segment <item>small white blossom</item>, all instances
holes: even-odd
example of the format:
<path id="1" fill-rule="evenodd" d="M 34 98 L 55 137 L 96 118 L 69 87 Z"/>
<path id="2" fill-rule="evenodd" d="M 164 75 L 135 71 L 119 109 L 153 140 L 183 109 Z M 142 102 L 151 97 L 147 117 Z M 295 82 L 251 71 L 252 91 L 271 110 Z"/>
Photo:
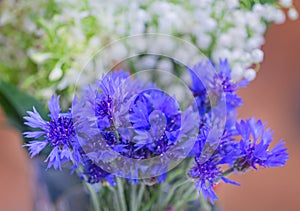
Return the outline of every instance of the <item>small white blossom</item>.
<path id="1" fill-rule="evenodd" d="M 53 58 L 53 54 L 49 53 L 45 53 L 35 52 L 29 51 L 28 53 L 30 59 L 31 57 L 31 60 L 38 64 L 43 64 L 41 63 L 47 62 L 45 61 L 51 58 Z"/>
<path id="2" fill-rule="evenodd" d="M 255 70 L 250 68 L 251 69 L 247 69 L 244 73 L 244 78 L 245 78 L 250 81 L 254 80 L 256 76 L 256 71 Z"/>
<path id="3" fill-rule="evenodd" d="M 57 80 L 61 78 L 63 74 L 63 72 L 61 68 L 61 64 L 57 64 L 53 70 L 51 72 L 49 76 L 49 80 L 52 81 L 53 81 Z"/>
<path id="4" fill-rule="evenodd" d="M 157 67 L 158 71 L 159 70 L 171 72 L 173 69 L 173 63 L 168 59 L 162 59 L 158 62 Z"/>
<path id="5" fill-rule="evenodd" d="M 234 80 L 238 80 L 243 77 L 244 69 L 240 64 L 236 63 L 235 63 L 232 68 L 232 79 Z"/>
<path id="6" fill-rule="evenodd" d="M 255 4 L 253 7 L 253 11 L 256 15 L 261 16 L 262 16 L 265 11 L 264 10 L 264 6 L 261 4 Z"/>
<path id="7" fill-rule="evenodd" d="M 287 7 L 287 8 L 292 6 L 292 2 L 293 4 L 292 0 L 279 0 L 279 2 L 283 7 Z"/>
<path id="8" fill-rule="evenodd" d="M 290 8 L 288 11 L 288 17 L 292 20 L 297 20 L 299 17 L 299 15 L 296 9 L 294 8 Z"/>
<path id="9" fill-rule="evenodd" d="M 209 35 L 205 34 L 200 34 L 202 35 L 198 35 L 197 41 L 196 41 L 198 46 L 202 49 L 206 50 L 210 45 L 212 41 L 212 39 Z"/>
<path id="10" fill-rule="evenodd" d="M 286 18 L 284 12 L 282 10 L 276 9 L 276 11 L 274 11 L 274 22 L 277 24 L 281 24 L 285 22 Z"/>
<path id="11" fill-rule="evenodd" d="M 237 8 L 239 5 L 239 0 L 225 0 L 228 10 L 229 9 Z"/>
<path id="12" fill-rule="evenodd" d="M 261 63 L 263 60 L 264 56 L 264 52 L 260 49 L 257 49 L 253 50 L 251 54 L 252 60 L 254 63 Z"/>

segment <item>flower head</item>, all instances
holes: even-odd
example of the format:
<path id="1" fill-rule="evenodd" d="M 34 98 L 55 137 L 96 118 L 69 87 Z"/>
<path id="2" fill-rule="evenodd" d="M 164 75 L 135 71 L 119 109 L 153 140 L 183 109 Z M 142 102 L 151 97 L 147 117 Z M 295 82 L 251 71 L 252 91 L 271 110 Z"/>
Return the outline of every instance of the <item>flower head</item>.
<path id="1" fill-rule="evenodd" d="M 202 161 L 202 159 L 198 157 L 195 157 L 195 164 L 188 173 L 189 176 L 194 180 L 195 180 L 195 184 L 198 191 L 203 194 L 204 198 L 207 199 L 209 198 L 212 203 L 214 203 L 214 201 L 218 199 L 218 198 L 213 188 L 216 185 L 222 180 L 227 183 L 233 184 L 235 185 L 239 185 L 239 184 L 223 176 L 223 172 L 221 169 L 219 155 L 215 155 L 205 161 Z"/>
<path id="2" fill-rule="evenodd" d="M 89 100 L 92 104 L 83 116 L 80 121 L 85 123 L 86 116 L 95 116 L 97 120 L 97 128 L 100 132 L 102 137 L 111 148 L 126 157 L 137 159 L 146 159 L 158 155 L 167 151 L 176 141 L 180 132 L 181 126 L 181 113 L 177 101 L 164 92 L 159 89 L 153 84 L 146 83 L 137 78 L 131 78 L 127 72 L 121 71 L 114 71 L 104 76 L 97 83 L 92 95 L 88 95 L 94 100 Z"/>
<path id="3" fill-rule="evenodd" d="M 253 117 L 252 119 L 243 120 L 236 124 L 236 129 L 241 138 L 239 145 L 240 155 L 235 164 L 235 169 L 242 171 L 247 170 L 250 166 L 257 170 L 257 166 L 266 167 L 273 167 L 284 166 L 288 158 L 287 150 L 282 142 L 280 142 L 272 149 L 268 149 L 272 141 L 273 141 L 271 129 L 265 129 L 266 124 L 263 124 L 260 120 L 256 121 Z"/>
<path id="4" fill-rule="evenodd" d="M 225 58 L 224 60 L 220 59 L 218 65 L 213 64 L 211 60 L 203 61 L 196 65 L 191 69 L 189 69 L 192 81 L 192 84 L 190 88 L 194 95 L 198 108 L 200 116 L 203 116 L 211 111 L 213 105 L 212 98 L 208 95 L 213 95 L 217 97 L 217 98 L 221 98 L 223 93 L 225 94 L 227 117 L 230 121 L 230 118 L 235 117 L 234 113 L 236 113 L 236 108 L 242 105 L 242 100 L 237 94 L 238 88 L 243 87 L 247 84 L 246 80 L 241 81 L 238 83 L 234 82 L 231 77 L 231 69 L 227 60 Z M 204 79 L 206 81 L 200 81 Z M 212 73 L 217 72 L 214 74 Z"/>
<path id="5" fill-rule="evenodd" d="M 101 182 L 102 183 L 106 180 L 110 185 L 115 186 L 116 184 L 114 178 L 115 177 L 111 174 L 102 169 L 101 167 L 94 163 L 89 158 L 85 157 L 84 162 L 83 168 L 84 168 L 82 175 L 83 177 L 88 183 L 93 184 Z"/>
<path id="6" fill-rule="evenodd" d="M 32 112 L 28 112 L 29 116 L 23 118 L 26 120 L 25 124 L 31 127 L 40 130 L 26 132 L 24 133 L 25 137 L 35 139 L 24 145 L 30 148 L 29 149 L 32 158 L 38 154 L 48 145 L 52 147 L 52 151 L 51 152 L 46 160 L 48 163 L 48 169 L 52 166 L 56 169 L 61 169 L 62 163 L 68 161 L 72 161 L 73 164 L 77 165 L 80 161 L 79 146 L 76 139 L 76 135 L 72 118 L 71 113 L 62 113 L 59 104 L 59 97 L 52 96 L 52 97 L 48 104 L 50 112 L 49 116 L 50 120 L 48 121 L 44 120 L 40 115 L 34 107 Z"/>

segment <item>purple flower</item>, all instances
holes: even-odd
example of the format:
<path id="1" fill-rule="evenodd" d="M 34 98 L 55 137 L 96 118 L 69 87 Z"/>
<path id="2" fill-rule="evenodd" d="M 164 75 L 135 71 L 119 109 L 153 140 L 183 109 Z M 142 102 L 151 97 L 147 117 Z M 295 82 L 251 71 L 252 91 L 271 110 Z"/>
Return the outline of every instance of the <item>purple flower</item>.
<path id="1" fill-rule="evenodd" d="M 107 172 L 100 167 L 96 164 L 86 157 L 84 160 L 83 168 L 84 166 L 84 168 L 82 176 L 88 183 L 93 184 L 101 182 L 102 183 L 106 180 L 110 185 L 115 186 L 116 184 L 115 179 L 114 181 L 115 176 Z"/>
<path id="2" fill-rule="evenodd" d="M 239 150 L 237 148 L 237 143 L 233 140 L 231 131 L 224 130 L 224 132 L 216 146 L 215 143 L 210 143 L 210 140 L 208 140 L 208 133 L 214 133 L 209 126 L 211 124 L 207 118 L 207 122 L 205 126 L 200 127 L 199 132 L 198 138 L 193 148 L 192 155 L 194 155 L 195 165 L 189 170 L 188 174 L 195 182 L 196 187 L 199 193 L 202 193 L 205 199 L 209 198 L 212 204 L 218 198 L 213 188 L 216 185 L 222 180 L 226 183 L 237 185 L 239 184 L 223 176 L 223 170 L 222 166 L 232 166 L 234 162 L 237 158 L 239 154 Z"/>
<path id="3" fill-rule="evenodd" d="M 226 183 L 234 184 L 235 185 L 239 185 L 239 184 L 227 178 L 226 178 L 222 175 L 223 173 L 220 167 L 220 160 L 218 155 L 215 155 L 205 161 L 201 161 L 200 157 L 195 157 L 195 164 L 188 173 L 189 177 L 195 180 L 195 184 L 198 191 L 198 192 L 202 193 L 205 199 L 210 199 L 211 203 L 215 203 L 213 202 L 219 198 L 217 196 L 213 189 L 213 187 L 219 183 L 221 179 L 222 180 Z"/>
<path id="4" fill-rule="evenodd" d="M 37 155 L 47 146 L 51 146 L 52 150 L 46 160 L 48 163 L 48 169 L 52 166 L 56 169 L 61 169 L 62 163 L 70 161 L 75 165 L 79 165 L 81 157 L 79 151 L 79 146 L 76 139 L 76 135 L 73 122 L 72 117 L 70 113 L 62 113 L 59 104 L 59 97 L 52 96 L 52 97 L 48 104 L 50 112 L 49 116 L 50 120 L 48 121 L 44 120 L 40 115 L 34 107 L 32 112 L 28 111 L 28 116 L 23 118 L 26 120 L 25 124 L 31 127 L 40 130 L 25 132 L 24 134 L 26 138 L 30 138 L 35 139 L 24 145 L 28 147 L 32 158 Z"/>
<path id="5" fill-rule="evenodd" d="M 94 90 L 90 91 L 88 95 L 92 99 L 87 100 L 91 105 L 86 107 L 86 112 L 79 117 L 79 122 L 87 124 L 87 117 L 96 117 L 97 121 L 97 126 L 98 132 L 111 148 L 122 155 L 130 158 L 139 159 L 149 158 L 160 154 L 166 152 L 176 141 L 180 132 L 181 124 L 181 113 L 178 105 L 175 99 L 169 96 L 158 88 L 153 84 L 146 83 L 137 78 L 136 79 L 129 77 L 129 74 L 121 70 L 112 72 L 106 75 L 96 83 Z M 91 134 L 86 126 L 87 130 L 84 132 Z M 85 109 L 76 109 L 80 111 Z"/>
<path id="6" fill-rule="evenodd" d="M 259 120 L 257 121 L 253 118 L 249 119 L 243 120 L 236 124 L 236 129 L 241 138 L 239 145 L 240 153 L 239 157 L 235 163 L 235 167 L 237 170 L 244 171 L 251 167 L 257 170 L 257 166 L 268 167 L 273 167 L 284 166 L 288 158 L 287 150 L 284 145 L 281 141 L 272 149 L 268 149 L 270 145 L 273 140 L 272 136 L 273 134 L 269 128 L 265 129 L 266 124 L 264 124 Z"/>
<path id="7" fill-rule="evenodd" d="M 231 68 L 230 68 L 227 60 L 220 59 L 218 67 L 209 60 L 201 62 L 193 67 L 192 69 L 189 69 L 192 81 L 192 84 L 190 88 L 193 93 L 195 97 L 199 112 L 201 116 L 210 112 L 211 110 L 211 100 L 208 96 L 208 92 L 207 87 L 211 93 L 213 92 L 217 97 L 221 97 L 222 91 L 226 97 L 226 103 L 227 115 L 231 118 L 236 116 L 232 112 L 236 113 L 236 108 L 242 105 L 243 103 L 241 99 L 237 94 L 238 88 L 246 86 L 247 82 L 248 81 L 244 80 L 238 83 L 233 82 L 231 78 Z M 200 81 L 205 80 L 207 81 Z"/>
<path id="8" fill-rule="evenodd" d="M 137 149 L 150 150 L 150 154 L 156 155 L 166 152 L 171 145 L 176 141 L 180 131 L 181 125 L 181 114 L 177 103 L 175 99 L 169 96 L 165 93 L 157 89 L 151 89 L 139 93 L 130 107 L 129 119 L 135 129 L 136 135 L 133 137 L 136 142 L 135 146 Z"/>

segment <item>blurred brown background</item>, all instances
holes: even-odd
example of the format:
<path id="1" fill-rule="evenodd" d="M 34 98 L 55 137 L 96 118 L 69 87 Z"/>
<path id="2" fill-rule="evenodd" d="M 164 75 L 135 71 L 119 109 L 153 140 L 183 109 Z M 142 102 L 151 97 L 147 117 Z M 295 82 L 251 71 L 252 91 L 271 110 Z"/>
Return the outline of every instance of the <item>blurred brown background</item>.
<path id="1" fill-rule="evenodd" d="M 247 88 L 242 90 L 240 94 L 245 104 L 240 110 L 240 116 L 245 118 L 252 116 L 256 117 L 268 122 L 268 126 L 275 131 L 274 135 L 276 140 L 283 138 L 287 145 L 290 156 L 286 167 L 271 169 L 262 169 L 258 171 L 254 170 L 243 175 L 238 175 L 231 177 L 241 183 L 242 187 L 236 187 L 229 185 L 222 185 L 220 189 L 220 203 L 225 211 L 254 211 L 266 211 L 270 210 L 275 211 L 287 211 L 300 210 L 300 182 L 297 180 L 300 179 L 300 20 L 295 21 L 288 21 L 283 25 L 275 25 L 271 27 L 266 36 L 266 43 L 263 49 L 265 53 L 265 58 L 257 77 Z M 296 8 L 300 8 L 300 1 L 295 1 Z"/>
<path id="2" fill-rule="evenodd" d="M 254 116 L 268 122 L 270 127 L 275 131 L 275 139 L 284 138 L 290 154 L 290 158 L 286 167 L 274 169 L 265 169 L 257 171 L 251 171 L 244 175 L 238 175 L 231 177 L 239 182 L 243 185 L 239 187 L 228 185 L 222 185 L 218 193 L 221 199 L 219 202 L 225 211 L 249 211 L 247 210 L 265 211 L 300 210 L 299 201 L 300 184 L 298 180 L 300 176 L 300 62 L 300 20 L 294 22 L 290 21 L 283 25 L 272 26 L 267 35 L 266 39 L 266 43 L 264 47 L 265 59 L 260 71 L 256 80 L 245 89 L 240 92 L 245 104 L 240 111 L 240 117 L 247 117 Z M 0 178 L 0 210 L 31 210 L 31 201 L 28 159 L 21 147 L 21 142 L 20 135 L 11 129 L 7 130 L 2 127 L 4 118 L 0 110 L 0 167 L 1 171 Z M 300 1 L 295 1 L 297 8 L 300 8 Z"/>
<path id="3" fill-rule="evenodd" d="M 26 151 L 21 147 L 22 141 L 21 134 L 12 128 L 8 126 L 0 107 L 0 170 L 0 211 L 28 211 L 32 210 L 32 200 L 30 178 L 31 171 L 30 170 L 29 161 Z"/>

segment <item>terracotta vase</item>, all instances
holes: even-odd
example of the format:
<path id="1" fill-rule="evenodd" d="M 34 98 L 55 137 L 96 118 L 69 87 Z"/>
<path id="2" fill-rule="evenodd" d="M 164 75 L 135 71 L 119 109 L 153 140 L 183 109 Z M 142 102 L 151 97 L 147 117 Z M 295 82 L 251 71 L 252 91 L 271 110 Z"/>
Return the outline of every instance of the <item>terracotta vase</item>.
<path id="1" fill-rule="evenodd" d="M 0 178 L 0 210 L 4 210 L 17 211 L 19 210 L 28 211 L 32 210 L 32 195 L 30 177 L 31 179 L 31 173 L 29 161 L 28 157 L 25 151 L 22 147 L 22 139 L 20 133 L 9 126 L 5 118 L 3 113 L 0 107 L 0 167 L 1 171 Z"/>

